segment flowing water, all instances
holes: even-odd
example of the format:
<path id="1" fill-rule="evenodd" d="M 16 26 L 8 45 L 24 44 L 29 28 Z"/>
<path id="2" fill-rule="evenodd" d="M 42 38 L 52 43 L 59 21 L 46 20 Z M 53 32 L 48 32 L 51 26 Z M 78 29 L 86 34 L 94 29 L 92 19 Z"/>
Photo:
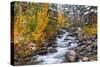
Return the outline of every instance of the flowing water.
<path id="1" fill-rule="evenodd" d="M 61 35 L 58 35 L 62 37 L 58 38 L 60 37 L 56 37 L 56 41 L 57 45 L 56 43 L 57 47 L 56 48 L 57 52 L 55 53 L 49 53 L 45 55 L 37 55 L 37 57 L 36 61 L 40 62 L 37 64 L 50 64 L 59 63 L 63 63 L 65 58 L 65 54 L 67 53 L 69 48 L 73 48 L 77 46 L 77 43 L 75 41 L 75 37 L 69 35 L 72 34 L 64 30 L 61 31 L 65 32 Z M 67 41 L 66 39 L 67 37 Z"/>

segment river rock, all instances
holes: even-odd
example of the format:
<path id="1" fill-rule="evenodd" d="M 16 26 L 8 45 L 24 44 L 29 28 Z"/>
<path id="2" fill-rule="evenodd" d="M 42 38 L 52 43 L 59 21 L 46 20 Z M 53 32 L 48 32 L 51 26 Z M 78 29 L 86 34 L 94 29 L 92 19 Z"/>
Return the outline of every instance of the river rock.
<path id="1" fill-rule="evenodd" d="M 87 57 L 83 57 L 82 60 L 83 62 L 88 61 L 89 61 L 89 58 Z"/>
<path id="2" fill-rule="evenodd" d="M 84 56 L 84 52 L 80 52 L 79 55 Z"/>
<path id="3" fill-rule="evenodd" d="M 97 44 L 93 45 L 90 47 L 94 50 L 97 50 Z"/>
<path id="4" fill-rule="evenodd" d="M 97 50 L 92 51 L 95 53 L 93 54 L 97 54 Z"/>
<path id="5" fill-rule="evenodd" d="M 61 30 L 57 32 L 57 35 L 63 35 L 65 32 Z"/>
<path id="6" fill-rule="evenodd" d="M 75 50 L 78 51 L 83 51 L 84 50 L 84 46 L 77 46 Z"/>
<path id="7" fill-rule="evenodd" d="M 55 48 L 58 46 L 55 44 L 53 44 L 52 47 Z"/>
<path id="8" fill-rule="evenodd" d="M 42 50 L 37 53 L 39 55 L 44 55 L 48 53 L 47 50 Z"/>
<path id="9" fill-rule="evenodd" d="M 86 47 L 86 51 L 91 52 L 89 51 L 93 51 L 92 50 L 91 46 L 87 46 L 89 47 Z"/>
<path id="10" fill-rule="evenodd" d="M 49 39 L 48 42 L 48 46 L 46 47 L 50 47 L 54 44 L 56 44 L 55 40 L 56 42 L 56 39 Z"/>
<path id="11" fill-rule="evenodd" d="M 97 39 L 97 37 L 98 36 L 95 35 L 91 36 L 90 40 L 91 39 L 93 41 Z"/>
<path id="12" fill-rule="evenodd" d="M 73 50 L 69 50 L 68 54 L 69 52 L 69 55 L 74 56 L 76 55 L 76 52 Z"/>
<path id="13" fill-rule="evenodd" d="M 71 45 L 71 43 L 69 43 L 68 42 L 67 47 L 70 47 Z"/>
<path id="14" fill-rule="evenodd" d="M 57 52 L 56 48 L 50 47 L 48 47 L 47 52 L 49 53 L 53 53 Z"/>
<path id="15" fill-rule="evenodd" d="M 74 50 L 70 50 L 65 56 L 65 61 L 70 62 L 77 62 L 79 60 L 79 56 L 77 54 Z"/>
<path id="16" fill-rule="evenodd" d="M 48 43 L 46 41 L 42 43 L 43 47 L 47 47 L 48 45 Z"/>
<path id="17" fill-rule="evenodd" d="M 60 35 L 56 36 L 60 39 L 62 36 Z"/>
<path id="18" fill-rule="evenodd" d="M 65 41 L 70 40 L 70 39 L 66 37 L 64 40 Z"/>
<path id="19" fill-rule="evenodd" d="M 25 57 L 24 59 L 26 62 L 31 60 L 31 57 Z"/>
<path id="20" fill-rule="evenodd" d="M 71 32 L 69 35 L 66 36 L 70 36 L 73 37 L 74 36 Z"/>
<path id="21" fill-rule="evenodd" d="M 86 42 L 88 45 L 89 45 L 93 42 L 90 40 Z"/>
<path id="22" fill-rule="evenodd" d="M 40 51 L 41 50 L 47 50 L 47 47 L 41 47 Z"/>
<path id="23" fill-rule="evenodd" d="M 36 50 L 35 52 L 34 50 L 31 55 L 32 56 L 36 56 L 37 54 Z"/>

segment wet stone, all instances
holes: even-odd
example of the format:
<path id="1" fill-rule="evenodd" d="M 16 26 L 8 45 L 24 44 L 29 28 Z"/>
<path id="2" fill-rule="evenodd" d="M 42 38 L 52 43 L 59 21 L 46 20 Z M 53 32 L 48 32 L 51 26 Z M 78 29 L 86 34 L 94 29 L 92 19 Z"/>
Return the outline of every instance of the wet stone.
<path id="1" fill-rule="evenodd" d="M 89 58 L 87 57 L 83 57 L 82 60 L 83 62 L 88 61 L 89 61 Z"/>
<path id="2" fill-rule="evenodd" d="M 68 62 L 77 62 L 79 60 L 79 56 L 77 54 L 74 50 L 70 50 L 65 56 L 65 60 Z"/>
<path id="3" fill-rule="evenodd" d="M 54 53 L 58 51 L 56 49 L 52 47 L 48 47 L 47 52 L 50 53 Z"/>
<path id="4" fill-rule="evenodd" d="M 44 55 L 48 53 L 47 50 L 42 50 L 38 52 L 38 55 Z"/>

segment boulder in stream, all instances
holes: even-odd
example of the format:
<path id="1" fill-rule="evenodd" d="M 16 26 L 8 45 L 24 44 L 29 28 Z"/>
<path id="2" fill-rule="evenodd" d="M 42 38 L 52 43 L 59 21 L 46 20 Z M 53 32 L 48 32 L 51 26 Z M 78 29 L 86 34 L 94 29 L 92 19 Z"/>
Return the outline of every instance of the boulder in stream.
<path id="1" fill-rule="evenodd" d="M 87 57 L 83 57 L 82 60 L 83 62 L 88 61 L 89 61 L 89 58 Z"/>
<path id="2" fill-rule="evenodd" d="M 65 61 L 70 62 L 77 62 L 79 60 L 79 56 L 77 54 L 74 50 L 69 50 L 69 51 L 65 56 Z"/>
<path id="3" fill-rule="evenodd" d="M 47 52 L 50 53 L 56 53 L 57 52 L 56 48 L 50 47 L 48 47 Z"/>

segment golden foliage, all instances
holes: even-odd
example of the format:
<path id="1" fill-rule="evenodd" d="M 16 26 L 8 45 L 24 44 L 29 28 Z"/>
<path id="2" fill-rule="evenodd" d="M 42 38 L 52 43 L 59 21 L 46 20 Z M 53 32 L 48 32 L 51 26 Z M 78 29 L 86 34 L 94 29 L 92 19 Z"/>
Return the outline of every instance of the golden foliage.
<path id="1" fill-rule="evenodd" d="M 89 35 L 96 35 L 97 33 L 97 25 L 95 24 L 90 26 L 89 25 L 87 26 L 83 26 L 82 31 L 83 29 L 83 32 Z"/>
<path id="2" fill-rule="evenodd" d="M 45 32 L 44 31 L 48 23 L 48 16 L 49 18 L 48 13 L 48 4 L 43 4 L 43 6 L 42 11 L 37 13 L 37 20 L 38 20 L 35 32 L 32 33 L 32 35 L 35 41 L 41 41 L 45 36 Z"/>
<path id="3" fill-rule="evenodd" d="M 64 17 L 60 11 L 58 11 L 58 27 L 61 26 L 59 27 L 63 27 L 65 22 L 65 18 Z"/>

